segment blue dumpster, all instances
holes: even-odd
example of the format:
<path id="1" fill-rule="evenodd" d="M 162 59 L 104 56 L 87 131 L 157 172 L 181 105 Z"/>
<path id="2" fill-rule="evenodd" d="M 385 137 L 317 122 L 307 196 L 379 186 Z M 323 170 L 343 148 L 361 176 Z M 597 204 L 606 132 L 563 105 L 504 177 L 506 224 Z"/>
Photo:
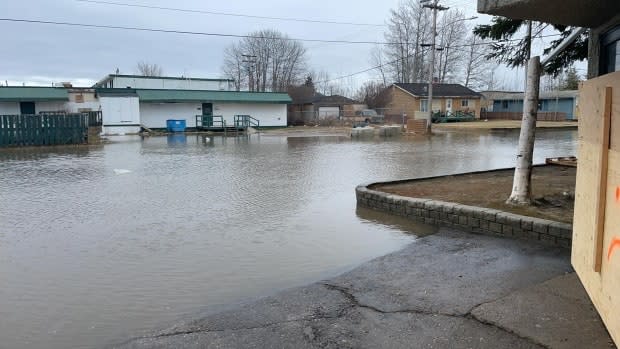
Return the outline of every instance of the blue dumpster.
<path id="1" fill-rule="evenodd" d="M 167 128 L 168 132 L 184 132 L 186 128 L 186 120 L 167 119 L 169 120 L 166 120 Z"/>

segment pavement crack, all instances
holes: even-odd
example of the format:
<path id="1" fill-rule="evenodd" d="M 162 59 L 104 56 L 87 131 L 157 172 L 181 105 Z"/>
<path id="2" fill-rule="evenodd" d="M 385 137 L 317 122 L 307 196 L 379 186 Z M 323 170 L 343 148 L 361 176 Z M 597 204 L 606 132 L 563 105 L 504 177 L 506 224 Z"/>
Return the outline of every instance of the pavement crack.
<path id="1" fill-rule="evenodd" d="M 492 300 L 478 304 L 473 307 L 466 313 L 461 315 L 457 314 L 452 314 L 416 309 L 406 309 L 390 311 L 386 311 L 360 302 L 355 296 L 350 289 L 342 286 L 325 283 L 322 285 L 331 290 L 335 290 L 341 293 L 353 306 L 367 309 L 384 314 L 410 313 L 435 316 L 443 316 L 463 318 L 478 322 L 483 325 L 492 327 L 515 336 L 523 340 L 546 349 L 550 349 L 549 346 L 535 340 L 535 339 L 524 336 L 509 329 L 477 317 L 473 313 L 474 310 L 480 306 L 497 301 L 497 299 Z"/>
<path id="2" fill-rule="evenodd" d="M 266 323 L 254 326 L 225 328 L 219 329 L 213 329 L 196 327 L 188 330 L 170 332 L 153 335 L 141 336 L 132 338 L 117 345 L 120 346 L 139 340 L 146 339 L 154 339 L 163 338 L 201 333 L 213 333 L 231 331 L 238 331 L 260 329 L 290 323 L 309 321 L 329 319 L 336 319 L 344 316 L 344 311 L 340 310 L 336 316 L 329 316 L 325 315 L 304 317 L 296 319 Z M 344 308 L 345 311 L 349 308 Z"/>
<path id="3" fill-rule="evenodd" d="M 495 328 L 501 331 L 508 333 L 517 337 L 532 344 L 539 346 L 546 349 L 550 349 L 551 347 L 534 339 L 530 337 L 524 336 L 508 328 L 502 326 L 498 324 L 484 319 L 477 316 L 470 312 L 464 316 L 469 319 L 477 322 L 483 325 Z M 471 310 L 473 311 L 476 307 Z M 486 302 L 489 303 L 491 302 Z M 486 303 L 481 303 L 484 304 Z"/>
<path id="4" fill-rule="evenodd" d="M 428 315 L 436 315 L 454 317 L 464 317 L 466 314 L 461 315 L 448 313 L 437 312 L 430 310 L 414 309 L 386 310 L 380 309 L 371 305 L 364 304 L 357 299 L 350 289 L 342 286 L 326 283 L 322 283 L 327 289 L 339 291 L 351 303 L 353 307 L 358 307 L 368 309 L 379 313 L 386 314 L 411 313 L 415 314 Z"/>

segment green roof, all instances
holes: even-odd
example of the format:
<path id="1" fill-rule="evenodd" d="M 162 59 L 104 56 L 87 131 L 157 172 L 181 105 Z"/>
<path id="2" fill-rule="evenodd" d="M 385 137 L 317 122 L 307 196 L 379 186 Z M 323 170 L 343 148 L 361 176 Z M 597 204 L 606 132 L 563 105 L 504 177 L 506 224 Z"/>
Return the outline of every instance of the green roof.
<path id="1" fill-rule="evenodd" d="M 65 101 L 69 100 L 67 91 L 65 88 L 47 87 L 14 87 L 10 86 L 8 87 L 0 87 L 0 101 L 6 102 L 7 101 L 55 101 L 53 100 Z"/>
<path id="2" fill-rule="evenodd" d="M 225 91 L 189 90 L 137 89 L 136 91 L 141 102 L 230 102 L 253 103 L 291 103 L 291 99 L 287 93 L 257 92 Z"/>

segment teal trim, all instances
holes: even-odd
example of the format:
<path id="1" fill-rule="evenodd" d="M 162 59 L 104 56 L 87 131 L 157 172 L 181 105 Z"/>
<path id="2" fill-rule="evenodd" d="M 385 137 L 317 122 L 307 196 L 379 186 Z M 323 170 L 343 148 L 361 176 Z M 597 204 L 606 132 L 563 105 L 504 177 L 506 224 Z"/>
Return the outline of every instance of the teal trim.
<path id="1" fill-rule="evenodd" d="M 0 102 L 32 101 L 69 101 L 68 94 L 66 88 L 46 87 L 16 87 L 10 86 L 8 87 L 0 87 Z"/>

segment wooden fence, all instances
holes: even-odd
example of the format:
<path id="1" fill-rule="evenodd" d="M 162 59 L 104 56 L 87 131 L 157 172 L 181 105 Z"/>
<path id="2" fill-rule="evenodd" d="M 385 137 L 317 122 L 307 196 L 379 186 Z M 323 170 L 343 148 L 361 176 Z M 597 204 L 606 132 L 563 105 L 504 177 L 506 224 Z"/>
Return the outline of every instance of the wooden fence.
<path id="1" fill-rule="evenodd" d="M 96 119 L 96 117 L 92 117 L 87 113 L 78 113 L 74 114 L 66 113 L 56 113 L 52 114 L 24 115 L 0 115 L 0 147 L 23 146 L 58 145 L 75 144 L 83 144 L 88 142 L 88 131 L 90 118 Z"/>
<path id="2" fill-rule="evenodd" d="M 496 120 L 522 120 L 523 112 L 492 112 L 482 111 L 481 114 L 481 119 Z M 562 112 L 540 112 L 540 110 L 537 114 L 537 121 L 566 121 L 567 117 L 566 113 Z"/>

